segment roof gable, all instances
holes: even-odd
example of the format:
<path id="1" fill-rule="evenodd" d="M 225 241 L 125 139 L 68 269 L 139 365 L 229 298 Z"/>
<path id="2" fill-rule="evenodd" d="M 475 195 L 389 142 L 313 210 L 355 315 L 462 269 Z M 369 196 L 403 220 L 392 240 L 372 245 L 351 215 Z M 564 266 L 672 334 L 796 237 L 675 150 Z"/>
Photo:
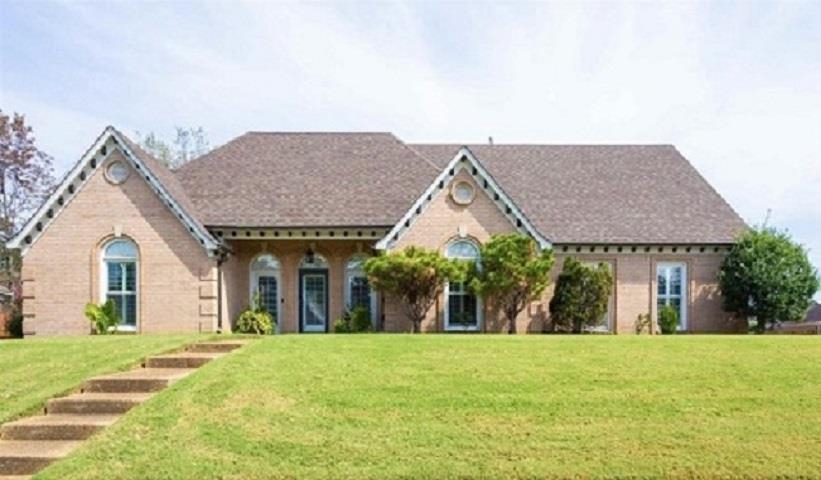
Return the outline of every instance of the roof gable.
<path id="1" fill-rule="evenodd" d="M 63 178 L 53 193 L 40 207 L 20 230 L 7 244 L 7 248 L 20 249 L 23 256 L 28 250 L 47 229 L 50 224 L 71 202 L 80 192 L 97 169 L 101 167 L 112 152 L 116 150 L 129 162 L 134 170 L 150 187 L 160 199 L 198 242 L 210 252 L 216 251 L 220 245 L 194 216 L 194 212 L 185 192 L 171 173 L 151 156 L 114 128 L 109 126 L 100 135 L 94 143 L 67 174 Z"/>
<path id="2" fill-rule="evenodd" d="M 410 228 L 418 217 L 423 214 L 432 201 L 446 190 L 452 179 L 461 171 L 469 173 L 483 194 L 489 198 L 516 230 L 533 238 L 538 244 L 541 249 L 550 247 L 550 241 L 539 232 L 521 210 L 510 198 L 480 162 L 467 147 L 462 147 L 434 180 L 394 226 L 387 235 L 376 244 L 376 248 L 383 250 L 392 248 Z"/>

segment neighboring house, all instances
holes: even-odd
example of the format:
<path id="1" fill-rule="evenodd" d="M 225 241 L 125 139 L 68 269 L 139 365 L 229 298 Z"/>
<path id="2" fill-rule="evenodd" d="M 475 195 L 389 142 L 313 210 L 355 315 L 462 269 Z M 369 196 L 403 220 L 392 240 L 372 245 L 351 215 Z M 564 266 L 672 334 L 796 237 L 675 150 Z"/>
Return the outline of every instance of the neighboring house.
<path id="1" fill-rule="evenodd" d="M 522 232 L 556 253 L 555 279 L 568 255 L 590 262 L 607 262 L 616 278 L 605 328 L 617 333 L 632 333 L 637 315 L 657 312 L 659 305 L 670 304 L 679 309 L 683 331 L 743 331 L 747 326 L 721 311 L 716 272 L 735 235 L 746 227 L 743 221 L 674 147 L 665 145 L 581 146 L 537 145 L 407 145 L 389 133 L 246 133 L 172 173 L 115 128 L 103 132 L 44 205 L 8 245 L 21 250 L 25 330 L 38 335 L 87 334 L 90 326 L 82 314 L 85 302 L 115 299 L 125 320 L 121 329 L 148 332 L 228 329 L 256 292 L 277 319 L 280 332 L 324 332 L 352 305 L 369 305 L 378 329 L 407 332 L 410 326 L 396 301 L 372 293 L 362 270 L 362 261 L 374 253 L 418 245 L 437 250 L 448 256 L 478 260 L 478 246 L 495 234 Z M 472 296 L 460 285 L 450 285 L 422 326 L 425 331 L 504 331 L 504 322 L 490 304 Z M 549 331 L 548 292 L 518 317 L 519 332 Z"/>
<path id="2" fill-rule="evenodd" d="M 813 301 L 813 304 L 808 311 L 807 315 L 804 321 L 807 322 L 817 322 L 821 323 L 821 304 Z"/>

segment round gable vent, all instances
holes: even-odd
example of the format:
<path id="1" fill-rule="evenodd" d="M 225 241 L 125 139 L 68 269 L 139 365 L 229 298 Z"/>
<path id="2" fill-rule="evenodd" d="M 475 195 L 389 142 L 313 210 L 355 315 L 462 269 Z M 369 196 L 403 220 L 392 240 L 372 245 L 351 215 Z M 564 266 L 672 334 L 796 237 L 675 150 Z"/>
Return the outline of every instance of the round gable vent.
<path id="1" fill-rule="evenodd" d="M 462 205 L 467 205 L 471 203 L 475 196 L 475 191 L 473 186 L 470 182 L 464 181 L 460 181 L 455 183 L 454 183 L 451 189 L 451 196 L 455 203 Z"/>
<path id="2" fill-rule="evenodd" d="M 106 168 L 105 175 L 107 180 L 111 183 L 117 185 L 122 184 L 128 178 L 130 170 L 127 165 L 120 161 L 114 161 Z"/>

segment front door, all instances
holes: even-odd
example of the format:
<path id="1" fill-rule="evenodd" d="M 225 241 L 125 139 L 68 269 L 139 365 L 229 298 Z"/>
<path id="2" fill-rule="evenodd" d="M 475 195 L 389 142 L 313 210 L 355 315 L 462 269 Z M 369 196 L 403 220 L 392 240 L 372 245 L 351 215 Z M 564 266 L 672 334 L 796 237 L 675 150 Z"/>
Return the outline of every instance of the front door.
<path id="1" fill-rule="evenodd" d="M 327 270 L 302 270 L 300 273 L 300 330 L 303 332 L 327 332 L 328 324 L 328 275 Z"/>

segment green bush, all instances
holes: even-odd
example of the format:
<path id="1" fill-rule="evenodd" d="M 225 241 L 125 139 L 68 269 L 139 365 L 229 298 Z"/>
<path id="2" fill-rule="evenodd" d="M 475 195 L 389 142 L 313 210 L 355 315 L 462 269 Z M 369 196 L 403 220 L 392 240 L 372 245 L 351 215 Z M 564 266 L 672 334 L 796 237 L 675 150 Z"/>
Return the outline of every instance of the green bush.
<path id="1" fill-rule="evenodd" d="M 96 334 L 101 335 L 116 333 L 116 329 L 120 322 L 120 318 L 116 303 L 111 299 L 101 304 L 87 303 L 84 310 L 85 315 L 91 323 Z"/>
<path id="2" fill-rule="evenodd" d="M 267 335 L 272 333 L 274 329 L 275 321 L 273 317 L 264 307 L 261 302 L 259 295 L 255 293 L 253 301 L 253 305 L 245 309 L 239 316 L 236 322 L 236 328 L 239 333 L 245 333 L 261 335 Z"/>
<path id="3" fill-rule="evenodd" d="M 587 327 L 594 327 L 601 324 L 603 317 L 607 311 L 609 299 L 613 283 L 612 275 L 606 265 L 602 263 L 595 267 L 585 265 L 571 257 L 565 260 L 563 269 L 558 278 L 553 297 L 548 305 L 553 324 L 560 329 L 580 333 Z"/>
<path id="4" fill-rule="evenodd" d="M 15 312 L 12 317 L 7 326 L 8 331 L 10 336 L 14 338 L 23 338 L 23 315 L 19 312 Z"/>
<path id="5" fill-rule="evenodd" d="M 359 333 L 372 331 L 373 327 L 371 321 L 371 317 L 370 310 L 364 306 L 358 306 L 345 312 L 343 316 L 334 322 L 334 333 Z"/>
<path id="6" fill-rule="evenodd" d="M 662 334 L 675 334 L 679 323 L 679 315 L 677 309 L 670 305 L 666 305 L 660 309 L 658 315 L 658 323 Z"/>

